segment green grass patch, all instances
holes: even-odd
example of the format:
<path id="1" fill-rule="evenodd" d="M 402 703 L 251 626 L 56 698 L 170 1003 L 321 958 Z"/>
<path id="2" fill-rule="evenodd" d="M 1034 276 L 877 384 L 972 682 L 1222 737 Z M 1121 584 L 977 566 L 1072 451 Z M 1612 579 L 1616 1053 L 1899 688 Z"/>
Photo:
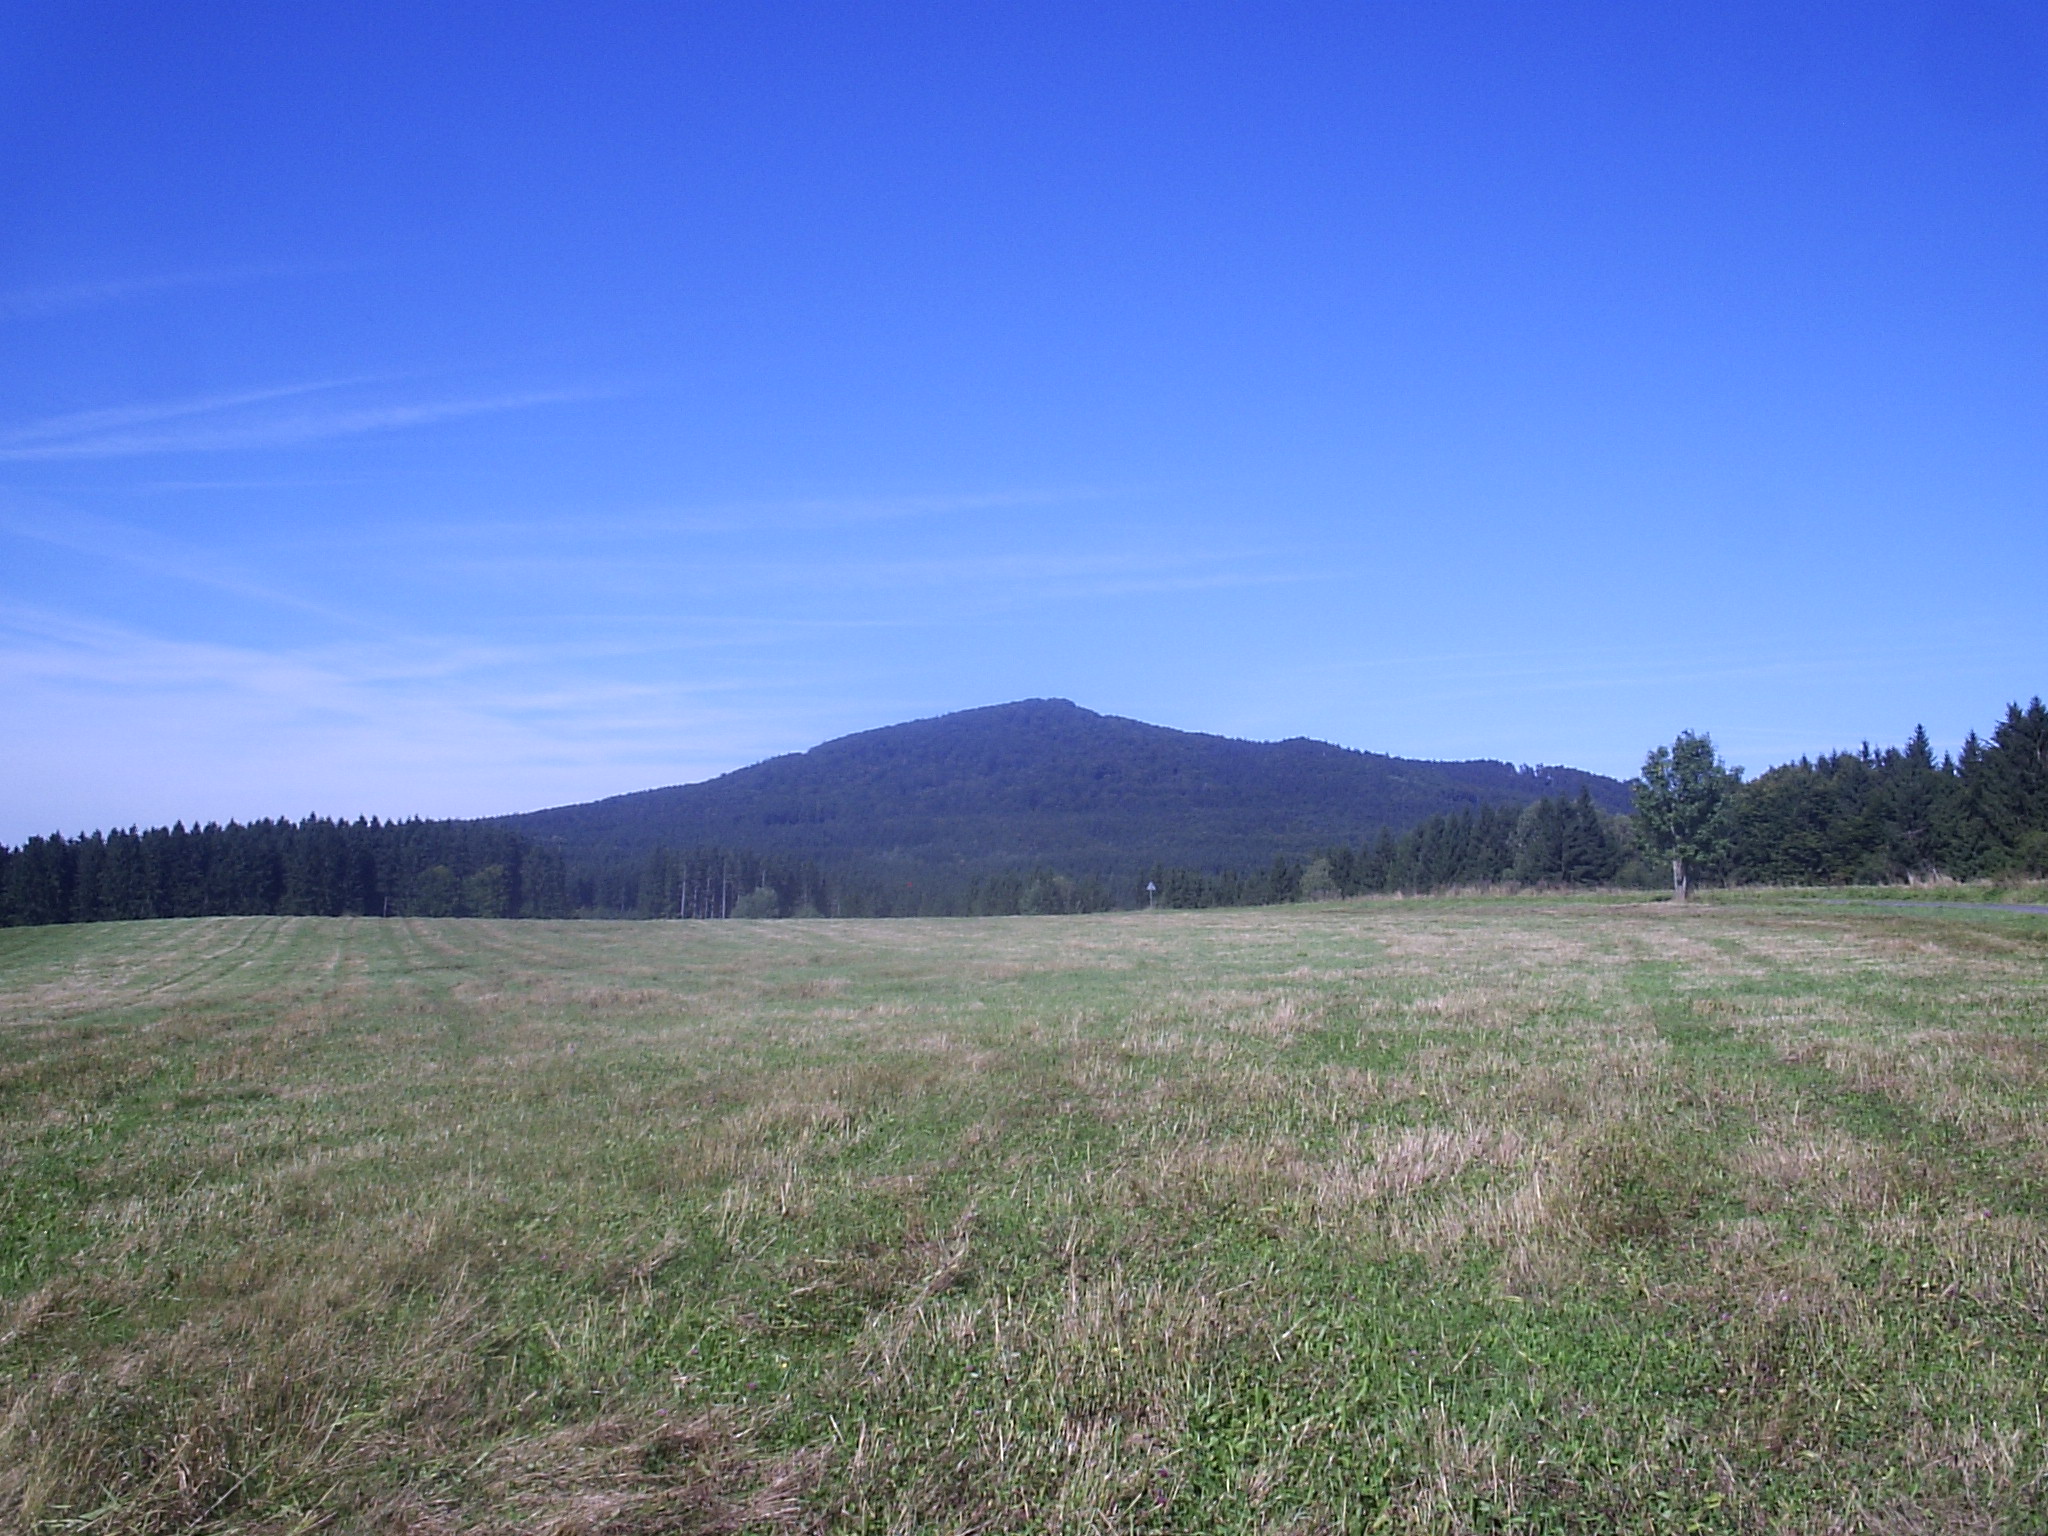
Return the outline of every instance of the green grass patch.
<path id="1" fill-rule="evenodd" d="M 1484 898 L 1082 918 L 699 924 L 228 919 L 0 933 L 0 1524 L 25 1531 L 1527 1531 L 2039 1530 L 2048 1498 L 2048 922 L 1745 898 L 1697 903 Z"/>

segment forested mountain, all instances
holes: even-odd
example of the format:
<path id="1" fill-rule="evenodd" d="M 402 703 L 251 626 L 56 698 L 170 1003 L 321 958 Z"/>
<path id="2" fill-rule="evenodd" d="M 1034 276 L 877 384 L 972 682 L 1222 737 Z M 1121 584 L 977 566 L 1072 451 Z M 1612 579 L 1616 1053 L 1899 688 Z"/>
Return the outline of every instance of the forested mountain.
<path id="1" fill-rule="evenodd" d="M 1063 700 L 1028 700 L 863 732 L 706 781 L 506 818 L 499 824 L 563 850 L 577 904 L 598 910 L 635 904 L 618 880 L 639 870 L 656 849 L 744 849 L 759 855 L 807 859 L 894 895 L 891 910 L 958 910 L 974 882 L 1041 869 L 1118 889 L 1156 865 L 1215 871 L 1262 868 L 1277 855 L 1303 859 L 1322 848 L 1412 827 L 1437 815 L 1492 806 L 1518 809 L 1546 796 L 1589 794 L 1595 806 L 1625 811 L 1629 794 L 1618 781 L 1565 768 L 1519 769 L 1505 762 L 1416 762 L 1302 739 L 1263 743 L 1185 732 L 1092 712 Z"/>

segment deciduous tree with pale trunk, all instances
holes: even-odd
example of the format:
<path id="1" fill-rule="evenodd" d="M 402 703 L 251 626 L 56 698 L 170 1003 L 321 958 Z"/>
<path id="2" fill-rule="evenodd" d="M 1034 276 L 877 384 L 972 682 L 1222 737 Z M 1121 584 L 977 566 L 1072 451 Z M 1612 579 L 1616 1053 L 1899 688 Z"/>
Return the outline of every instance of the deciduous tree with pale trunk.
<path id="1" fill-rule="evenodd" d="M 1648 755 L 1641 776 L 1630 784 L 1635 797 L 1636 831 L 1647 853 L 1671 861 L 1675 897 L 1681 902 L 1689 900 L 1694 875 L 1702 868 L 1726 857 L 1732 844 L 1734 791 L 1741 782 L 1741 770 L 1723 766 L 1708 735 L 1681 732 L 1671 747 L 1659 746 Z"/>

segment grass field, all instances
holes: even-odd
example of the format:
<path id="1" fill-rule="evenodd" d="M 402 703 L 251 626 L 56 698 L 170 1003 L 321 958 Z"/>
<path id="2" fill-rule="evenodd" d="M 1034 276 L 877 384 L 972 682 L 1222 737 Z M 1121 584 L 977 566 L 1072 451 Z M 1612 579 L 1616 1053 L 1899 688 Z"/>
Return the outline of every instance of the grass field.
<path id="1" fill-rule="evenodd" d="M 1776 906 L 1792 902 L 1817 900 L 1828 903 L 1887 901 L 1921 905 L 1931 903 L 2048 905 L 2048 880 L 2010 879 L 1913 885 L 1901 884 L 1791 888 L 1749 887 L 1711 892 L 1708 898 L 1718 903 L 1753 902 Z"/>
<path id="2" fill-rule="evenodd" d="M 24 1531 L 2044 1531 L 2048 1516 L 2048 919 L 2008 913 L 1516 899 L 1400 902 L 1070 919 L 651 924 L 232 919 L 0 931 L 0 1529 Z"/>

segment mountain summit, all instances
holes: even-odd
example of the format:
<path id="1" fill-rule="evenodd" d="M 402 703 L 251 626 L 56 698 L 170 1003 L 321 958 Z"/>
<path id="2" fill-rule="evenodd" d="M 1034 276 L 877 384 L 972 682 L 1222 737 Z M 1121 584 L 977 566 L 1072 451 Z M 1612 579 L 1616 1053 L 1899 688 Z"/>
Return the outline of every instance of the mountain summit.
<path id="1" fill-rule="evenodd" d="M 662 848 L 722 847 L 811 858 L 821 863 L 973 874 L 1038 865 L 1077 875 L 1123 876 L 1156 864 L 1211 869 L 1248 868 L 1413 825 L 1434 814 L 1490 804 L 1517 805 L 1586 788 L 1604 810 L 1627 810 L 1628 791 L 1613 779 L 1566 768 L 1521 769 L 1496 761 L 1435 762 L 1407 760 L 1300 738 L 1264 743 L 1177 730 L 1094 712 L 1063 699 L 1030 699 L 860 732 L 704 781 L 504 818 L 501 824 L 560 845 L 572 860 L 614 863 Z"/>

